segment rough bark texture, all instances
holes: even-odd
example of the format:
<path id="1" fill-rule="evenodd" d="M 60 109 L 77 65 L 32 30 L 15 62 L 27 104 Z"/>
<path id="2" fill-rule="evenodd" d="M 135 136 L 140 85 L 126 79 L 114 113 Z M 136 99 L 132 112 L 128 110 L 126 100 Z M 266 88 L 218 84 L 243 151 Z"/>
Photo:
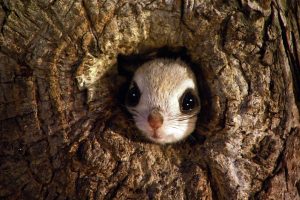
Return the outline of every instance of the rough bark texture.
<path id="1" fill-rule="evenodd" d="M 296 0 L 267 0 L 263 1 L 233 0 L 167 0 L 163 1 L 115 0 L 108 1 L 96 0 L 61 1 L 57 0 L 0 0 L 0 199 L 186 199 L 300 199 L 300 135 L 299 118 L 300 82 L 300 3 Z M 191 138 L 181 143 L 170 145 L 157 145 L 144 140 L 116 98 L 121 83 L 117 65 L 117 56 L 151 52 L 166 46 L 172 49 L 184 47 L 193 62 L 197 64 L 201 84 L 205 85 L 201 91 L 203 103 L 196 133 L 205 137 L 205 141 Z"/>

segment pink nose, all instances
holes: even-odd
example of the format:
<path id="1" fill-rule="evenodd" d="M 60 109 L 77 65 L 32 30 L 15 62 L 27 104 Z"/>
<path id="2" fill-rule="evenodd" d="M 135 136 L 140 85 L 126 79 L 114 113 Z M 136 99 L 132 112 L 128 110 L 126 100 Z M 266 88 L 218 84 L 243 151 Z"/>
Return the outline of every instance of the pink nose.
<path id="1" fill-rule="evenodd" d="M 160 113 L 160 112 L 156 110 L 152 110 L 148 116 L 148 122 L 151 128 L 154 128 L 152 129 L 156 130 L 162 126 L 163 122 L 163 117 Z"/>

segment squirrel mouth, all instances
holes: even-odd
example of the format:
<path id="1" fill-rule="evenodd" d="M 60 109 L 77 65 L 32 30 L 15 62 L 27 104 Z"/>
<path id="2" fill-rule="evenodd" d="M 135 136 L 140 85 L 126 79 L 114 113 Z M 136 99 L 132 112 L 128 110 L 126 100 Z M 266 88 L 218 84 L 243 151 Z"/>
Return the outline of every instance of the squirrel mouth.
<path id="1" fill-rule="evenodd" d="M 152 135 L 151 136 L 152 138 L 157 139 L 161 139 L 162 137 L 162 136 L 158 134 L 156 130 L 154 130 Z"/>

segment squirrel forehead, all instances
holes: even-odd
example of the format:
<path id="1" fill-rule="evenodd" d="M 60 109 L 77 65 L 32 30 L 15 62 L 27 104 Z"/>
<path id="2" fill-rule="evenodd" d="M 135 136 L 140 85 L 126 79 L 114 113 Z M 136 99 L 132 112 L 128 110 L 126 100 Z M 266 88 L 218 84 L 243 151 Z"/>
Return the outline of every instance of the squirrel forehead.
<path id="1" fill-rule="evenodd" d="M 189 67 L 183 62 L 181 60 L 161 59 L 156 59 L 146 63 L 139 68 L 136 72 L 133 78 L 142 91 L 145 89 L 150 90 L 154 90 L 158 92 L 170 92 L 175 89 L 176 90 L 180 89 L 178 87 L 185 86 L 184 82 L 194 82 L 195 78 L 193 73 Z M 189 84 L 188 85 L 193 88 L 193 85 Z"/>

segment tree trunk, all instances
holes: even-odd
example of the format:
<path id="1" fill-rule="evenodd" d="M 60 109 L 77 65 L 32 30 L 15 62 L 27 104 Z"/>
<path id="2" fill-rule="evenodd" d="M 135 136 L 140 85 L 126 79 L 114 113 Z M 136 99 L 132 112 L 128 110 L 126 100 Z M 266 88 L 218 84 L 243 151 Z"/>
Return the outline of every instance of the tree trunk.
<path id="1" fill-rule="evenodd" d="M 262 1 L 234 0 L 230 1 L 172 0 L 159 1 L 143 0 L 114 0 L 108 1 L 94 0 L 68 1 L 0 0 L 0 199 L 195 199 L 300 199 L 300 128 L 299 124 L 300 90 L 300 3 L 296 0 L 268 0 Z M 184 142 L 168 145 L 158 145 L 144 140 L 118 99 L 120 89 L 123 85 L 118 56 L 144 55 L 158 50 L 164 47 L 171 49 L 184 48 L 190 59 L 196 66 L 196 74 L 199 80 L 202 108 L 198 121 L 196 133 Z"/>

